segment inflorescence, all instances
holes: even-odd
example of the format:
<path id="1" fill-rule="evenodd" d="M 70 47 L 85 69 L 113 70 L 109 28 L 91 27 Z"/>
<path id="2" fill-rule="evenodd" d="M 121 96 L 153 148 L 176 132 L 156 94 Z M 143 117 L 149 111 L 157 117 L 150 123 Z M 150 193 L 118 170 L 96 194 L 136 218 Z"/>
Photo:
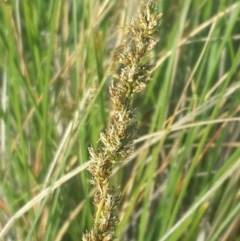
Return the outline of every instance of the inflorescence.
<path id="1" fill-rule="evenodd" d="M 92 176 L 91 183 L 96 189 L 94 197 L 94 204 L 96 207 L 96 212 L 94 216 L 94 226 L 91 231 L 84 234 L 82 240 L 85 241 L 110 241 L 115 239 L 115 228 L 119 221 L 116 210 L 122 195 L 118 192 L 116 187 L 109 187 L 109 180 L 113 170 L 114 165 L 128 157 L 133 152 L 133 142 L 136 138 L 137 128 L 137 124 L 134 112 L 131 105 L 133 94 L 144 90 L 150 80 L 150 73 L 154 66 L 147 63 L 143 63 L 143 59 L 149 52 L 155 48 L 157 41 L 152 34 L 156 31 L 160 19 L 162 15 L 157 13 L 156 4 L 152 1 L 141 5 L 138 11 L 138 15 L 136 19 L 132 20 L 129 27 L 131 34 L 129 42 L 124 47 L 122 52 L 118 57 L 118 61 L 121 68 L 118 78 L 113 81 L 109 89 L 110 94 L 113 105 L 113 114 L 110 129 L 100 134 L 99 146 L 96 152 L 90 146 L 89 151 L 91 162 L 88 170 Z"/>

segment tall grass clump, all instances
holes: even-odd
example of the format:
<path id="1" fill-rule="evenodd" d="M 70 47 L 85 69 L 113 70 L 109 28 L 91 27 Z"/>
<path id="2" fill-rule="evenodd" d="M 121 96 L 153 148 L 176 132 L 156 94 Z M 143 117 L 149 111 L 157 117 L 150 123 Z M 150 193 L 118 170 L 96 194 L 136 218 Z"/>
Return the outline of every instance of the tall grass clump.
<path id="1" fill-rule="evenodd" d="M 240 40 L 239 35 L 240 17 L 240 4 L 238 0 L 205 1 L 183 0 L 155 0 L 156 8 L 163 13 L 158 31 L 145 31 L 149 26 L 144 20 L 150 21 L 155 13 L 152 3 L 139 9 L 140 0 L 56 0 L 42 1 L 0 0 L 0 240 L 39 241 L 80 241 L 85 232 L 84 240 L 96 235 L 101 239 L 149 241 L 239 241 L 240 205 L 239 185 L 240 161 Z M 155 39 L 161 41 L 154 48 Z M 141 44 L 144 38 L 147 44 Z"/>
<path id="2" fill-rule="evenodd" d="M 157 42 L 152 35 L 157 29 L 158 23 L 161 17 L 158 13 L 154 1 L 149 2 L 141 5 L 138 12 L 138 17 L 131 22 L 130 27 L 131 35 L 128 44 L 122 47 L 124 51 L 114 58 L 115 61 L 119 61 L 121 68 L 118 80 L 113 81 L 109 89 L 113 105 L 112 118 L 112 122 L 109 129 L 104 133 L 100 134 L 99 146 L 97 151 L 94 151 L 92 147 L 88 149 L 91 157 L 91 162 L 88 169 L 92 176 L 91 183 L 96 189 L 94 196 L 94 203 L 96 210 L 94 217 L 94 226 L 90 232 L 84 234 L 83 241 L 111 240 L 115 239 L 115 230 L 116 226 L 119 221 L 116 210 L 120 201 L 121 195 L 118 191 L 116 186 L 110 186 L 109 184 L 114 165 L 122 161 L 132 153 L 133 149 L 133 142 L 136 138 L 137 134 L 137 126 L 135 114 L 132 105 L 133 94 L 144 90 L 150 79 L 150 70 L 154 67 L 148 63 L 143 63 L 143 58 L 155 47 Z"/>

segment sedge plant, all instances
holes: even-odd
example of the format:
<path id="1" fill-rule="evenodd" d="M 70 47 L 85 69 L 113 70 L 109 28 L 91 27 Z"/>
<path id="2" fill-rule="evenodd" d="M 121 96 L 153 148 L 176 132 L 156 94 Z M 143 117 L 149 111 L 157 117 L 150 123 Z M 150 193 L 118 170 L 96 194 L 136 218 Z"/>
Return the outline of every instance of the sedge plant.
<path id="1" fill-rule="evenodd" d="M 116 239 L 115 228 L 119 221 L 116 210 L 121 198 L 121 194 L 116 186 L 110 186 L 109 182 L 113 169 L 114 165 L 122 161 L 132 153 L 133 147 L 133 143 L 137 135 L 137 124 L 134 111 L 131 104 L 134 94 L 142 91 L 146 88 L 147 84 L 150 80 L 150 73 L 154 66 L 142 59 L 157 45 L 157 40 L 152 36 L 157 29 L 159 21 L 162 15 L 158 14 L 156 6 L 153 0 L 141 5 L 138 11 L 138 15 L 130 24 L 129 28 L 131 33 L 129 41 L 123 48 L 123 52 L 113 60 L 118 61 L 120 68 L 120 72 L 112 82 L 109 91 L 112 102 L 112 121 L 109 129 L 104 132 L 100 133 L 99 146 L 96 152 L 90 146 L 89 151 L 91 162 L 88 169 L 92 176 L 91 183 L 96 189 L 94 196 L 94 203 L 96 210 L 94 217 L 94 224 L 92 230 L 84 234 L 82 240 L 85 241 L 108 241 Z"/>
<path id="2" fill-rule="evenodd" d="M 73 1 L 64 0 L 50 1 L 11 1 L 1 0 L 0 8 L 0 96 L 0 240 L 49 241 L 80 241 L 86 229 L 95 234 L 97 228 L 92 228 L 93 218 L 98 217 L 98 224 L 107 225 L 102 222 L 107 207 L 105 203 L 110 194 L 101 200 L 94 214 L 89 199 L 98 187 L 91 188 L 86 170 L 89 164 L 88 146 L 92 143 L 94 153 L 99 156 L 100 146 L 107 149 L 99 138 L 99 133 L 107 126 L 115 126 L 114 133 L 118 131 L 119 123 L 110 122 L 110 113 L 114 118 L 114 102 L 112 112 L 108 111 L 109 105 L 105 86 L 108 81 L 109 52 L 116 46 L 133 41 L 134 33 L 127 39 L 126 22 L 137 14 L 137 0 Z M 134 151 L 124 161 L 120 157 L 104 167 L 114 168 L 103 191 L 110 190 L 115 183 L 115 198 L 122 193 L 121 202 L 114 208 L 117 223 L 115 235 L 118 240 L 157 241 L 191 241 L 196 240 L 217 241 L 239 240 L 240 200 L 239 190 L 240 156 L 240 47 L 239 29 L 240 13 L 240 2 L 236 0 L 208 1 L 180 0 L 159 1 L 155 3 L 164 15 L 160 28 L 153 36 L 161 36 L 161 46 L 157 45 L 151 53 L 154 57 L 154 74 L 144 93 L 133 95 L 127 85 L 130 105 L 138 109 L 129 117 L 139 120 L 127 131 L 138 129 L 139 138 L 134 141 Z M 127 48 L 116 48 L 113 56 L 117 69 L 114 73 L 113 91 L 118 91 L 117 85 L 121 78 L 121 70 L 128 65 L 122 61 Z M 108 230 L 102 236 L 102 241 L 111 238 L 108 232 L 116 227 L 108 225 Z M 152 57 L 141 57 L 142 66 Z M 109 140 L 109 129 L 101 137 Z"/>

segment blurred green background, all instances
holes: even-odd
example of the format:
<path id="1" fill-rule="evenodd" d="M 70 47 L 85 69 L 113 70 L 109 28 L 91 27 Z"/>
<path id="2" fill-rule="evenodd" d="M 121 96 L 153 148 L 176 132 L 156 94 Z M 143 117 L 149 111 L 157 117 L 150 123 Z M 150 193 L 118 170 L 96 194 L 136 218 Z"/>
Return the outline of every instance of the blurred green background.
<path id="1" fill-rule="evenodd" d="M 89 183 L 90 176 L 86 169 L 89 157 L 87 147 L 97 147 L 100 132 L 108 128 L 111 115 L 111 103 L 108 91 L 112 63 L 111 52 L 128 41 L 128 23 L 136 16 L 140 1 L 94 0 L 5 1 L 1 0 L 0 5 L 0 175 L 0 240 L 67 241 L 81 240 L 83 232 L 92 227 L 94 208 L 92 202 L 92 188 Z M 112 180 L 124 193 L 119 211 L 120 221 L 117 230 L 117 240 L 130 241 L 174 241 L 178 240 L 191 241 L 235 241 L 240 240 L 240 92 L 240 3 L 236 0 L 207 0 L 156 0 L 157 6 L 163 16 L 156 36 L 159 40 L 156 50 L 149 57 L 150 62 L 157 64 L 146 92 L 135 95 L 133 104 L 139 124 L 138 137 L 134 152 L 130 158 L 116 167 Z"/>

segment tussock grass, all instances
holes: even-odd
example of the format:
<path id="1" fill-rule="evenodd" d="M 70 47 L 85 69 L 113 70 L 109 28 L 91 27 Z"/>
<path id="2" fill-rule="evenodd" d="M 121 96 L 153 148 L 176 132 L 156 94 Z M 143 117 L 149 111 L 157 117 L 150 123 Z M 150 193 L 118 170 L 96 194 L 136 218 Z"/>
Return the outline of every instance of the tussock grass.
<path id="1" fill-rule="evenodd" d="M 1 104 L 0 113 L 0 177 L 0 240 L 80 240 L 83 233 L 92 228 L 94 208 L 92 201 L 93 192 L 89 182 L 90 175 L 87 171 L 89 156 L 87 147 L 92 143 L 95 150 L 98 146 L 99 133 L 107 129 L 111 116 L 108 89 L 111 78 L 111 51 L 126 42 L 127 24 L 137 13 L 138 1 L 39 1 L 17 1 L 0 1 L 0 72 L 1 76 L 0 87 Z M 123 195 L 118 211 L 120 222 L 117 227 L 118 240 L 158 241 L 169 240 L 239 240 L 239 215 L 240 121 L 239 108 L 240 98 L 239 65 L 240 60 L 239 37 L 240 5 L 237 0 L 210 1 L 174 0 L 157 2 L 157 7 L 163 15 L 156 37 L 161 39 L 151 57 L 156 64 L 149 87 L 142 93 L 134 98 L 133 104 L 136 109 L 139 128 L 134 153 L 113 170 L 112 182 L 121 184 Z"/>

